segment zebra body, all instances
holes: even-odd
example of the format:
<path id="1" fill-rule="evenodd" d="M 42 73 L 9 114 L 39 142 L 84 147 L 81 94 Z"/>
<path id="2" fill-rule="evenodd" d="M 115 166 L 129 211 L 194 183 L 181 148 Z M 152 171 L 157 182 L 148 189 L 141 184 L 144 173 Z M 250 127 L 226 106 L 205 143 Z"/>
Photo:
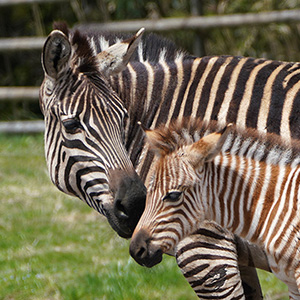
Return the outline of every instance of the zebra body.
<path id="1" fill-rule="evenodd" d="M 123 42 L 124 37 L 85 31 L 80 29 L 71 31 L 63 24 L 57 24 L 45 43 L 42 56 L 45 77 L 40 90 L 40 104 L 45 117 L 45 153 L 50 176 L 54 184 L 62 191 L 80 198 L 99 212 L 105 215 L 112 226 L 122 237 L 130 237 L 144 208 L 145 194 L 144 186 L 137 176 L 135 168 L 143 182 L 146 177 L 153 157 L 143 142 L 143 133 L 136 121 L 140 121 L 149 128 L 155 128 L 161 123 L 166 123 L 190 114 L 210 119 L 218 119 L 222 122 L 235 122 L 243 126 L 259 127 L 263 130 L 283 134 L 288 139 L 299 136 L 298 99 L 299 64 L 234 57 L 217 57 L 195 58 L 176 49 L 172 43 L 153 36 L 147 37 L 140 41 L 141 32 Z"/>
<path id="2" fill-rule="evenodd" d="M 230 126 L 224 130 L 218 132 L 210 126 L 194 120 L 186 123 L 146 132 L 149 143 L 158 156 L 147 179 L 147 197 L 145 210 L 135 230 L 130 248 L 132 255 L 141 262 L 141 254 L 147 252 L 143 241 L 147 240 L 147 247 L 157 253 L 166 253 L 174 249 L 178 241 L 196 231 L 203 220 L 214 220 L 223 227 L 257 245 L 265 250 L 272 272 L 289 286 L 290 299 L 300 299 L 300 250 L 299 231 L 300 226 L 299 209 L 300 177 L 300 143 L 296 141 L 290 145 L 271 134 L 265 135 L 249 131 L 232 130 Z M 144 260 L 151 259 L 144 255 Z"/>

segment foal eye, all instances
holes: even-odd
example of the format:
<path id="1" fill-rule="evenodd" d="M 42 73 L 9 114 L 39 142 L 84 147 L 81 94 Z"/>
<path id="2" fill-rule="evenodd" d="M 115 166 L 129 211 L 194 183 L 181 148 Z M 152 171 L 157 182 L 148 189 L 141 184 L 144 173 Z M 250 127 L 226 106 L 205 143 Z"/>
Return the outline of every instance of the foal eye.
<path id="1" fill-rule="evenodd" d="M 170 201 L 174 201 L 174 202 L 178 200 L 179 200 L 179 199 L 182 194 L 182 192 L 178 191 L 171 191 L 173 192 L 169 192 L 163 197 L 163 201 L 169 200 Z"/>
<path id="2" fill-rule="evenodd" d="M 73 119 L 69 119 L 65 120 L 62 122 L 65 129 L 67 133 L 73 134 L 77 132 L 78 132 L 78 130 L 82 128 L 82 127 L 79 120 L 75 118 L 71 118 Z"/>

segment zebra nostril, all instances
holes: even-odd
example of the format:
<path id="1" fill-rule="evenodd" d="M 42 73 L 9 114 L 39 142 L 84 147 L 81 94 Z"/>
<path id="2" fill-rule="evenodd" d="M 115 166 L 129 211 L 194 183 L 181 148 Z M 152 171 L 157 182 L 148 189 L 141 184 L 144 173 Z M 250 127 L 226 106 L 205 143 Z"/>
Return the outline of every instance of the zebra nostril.
<path id="1" fill-rule="evenodd" d="M 121 199 L 117 199 L 115 200 L 114 209 L 115 214 L 119 219 L 124 220 L 128 220 L 129 218 L 129 216 L 126 210 L 126 209 L 122 203 L 122 201 Z"/>
<path id="2" fill-rule="evenodd" d="M 137 251 L 136 256 L 138 259 L 142 259 L 146 257 L 147 255 L 147 250 L 144 246 L 140 246 L 140 249 Z"/>
<path id="3" fill-rule="evenodd" d="M 143 266 L 150 268 L 159 263 L 162 261 L 162 255 L 163 253 L 161 249 L 152 243 L 149 239 L 149 235 L 145 230 L 141 229 L 133 238 L 131 242 L 129 250 L 130 250 L 130 254 L 136 261 L 138 263 Z"/>

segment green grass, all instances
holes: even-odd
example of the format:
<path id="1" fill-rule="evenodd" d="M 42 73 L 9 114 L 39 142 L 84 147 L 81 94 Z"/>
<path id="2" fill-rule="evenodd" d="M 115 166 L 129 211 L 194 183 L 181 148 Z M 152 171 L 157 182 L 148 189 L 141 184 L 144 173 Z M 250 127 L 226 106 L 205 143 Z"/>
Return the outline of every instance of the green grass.
<path id="1" fill-rule="evenodd" d="M 43 152 L 43 137 L 38 135 L 10 136 L 0 135 L 0 300 L 51 299 L 59 300 L 78 299 L 113 299 L 127 300 L 138 299 L 175 299 L 180 300 L 197 298 L 181 274 L 173 258 L 166 256 L 161 264 L 151 269 L 147 269 L 139 266 L 130 257 L 128 251 L 129 241 L 119 238 L 111 229 L 105 219 L 87 206 L 78 199 L 69 197 L 60 192 L 53 186 L 48 177 Z M 260 274 L 266 299 L 287 299 L 286 287 L 275 279 L 273 275 L 261 272 Z"/>

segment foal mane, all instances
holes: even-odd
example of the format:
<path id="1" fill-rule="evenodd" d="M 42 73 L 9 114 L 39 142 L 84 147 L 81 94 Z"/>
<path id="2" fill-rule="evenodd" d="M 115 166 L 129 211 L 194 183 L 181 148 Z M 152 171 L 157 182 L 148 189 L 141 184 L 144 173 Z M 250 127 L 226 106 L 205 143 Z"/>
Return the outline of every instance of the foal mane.
<path id="1" fill-rule="evenodd" d="M 169 126 L 162 124 L 154 130 L 147 132 L 147 135 L 152 137 L 147 139 L 151 149 L 161 156 L 167 155 L 178 150 L 183 147 L 191 144 L 197 141 L 204 136 L 214 132 L 218 132 L 224 129 L 224 126 L 214 120 L 208 122 L 204 121 L 199 118 L 188 118 L 172 121 Z M 235 137 L 239 138 L 241 143 L 245 141 L 249 141 L 252 144 L 256 143 L 257 151 L 264 148 L 264 155 L 259 159 L 262 161 L 266 159 L 270 151 L 276 150 L 276 152 L 281 154 L 277 156 L 279 157 L 286 155 L 285 163 L 289 163 L 296 158 L 300 159 L 300 141 L 294 140 L 290 143 L 288 143 L 279 135 L 272 133 L 264 133 L 252 128 L 241 129 L 234 125 L 231 128 L 231 140 L 226 144 L 226 148 L 230 150 L 233 145 Z M 236 153 L 239 149 L 237 146 Z"/>

